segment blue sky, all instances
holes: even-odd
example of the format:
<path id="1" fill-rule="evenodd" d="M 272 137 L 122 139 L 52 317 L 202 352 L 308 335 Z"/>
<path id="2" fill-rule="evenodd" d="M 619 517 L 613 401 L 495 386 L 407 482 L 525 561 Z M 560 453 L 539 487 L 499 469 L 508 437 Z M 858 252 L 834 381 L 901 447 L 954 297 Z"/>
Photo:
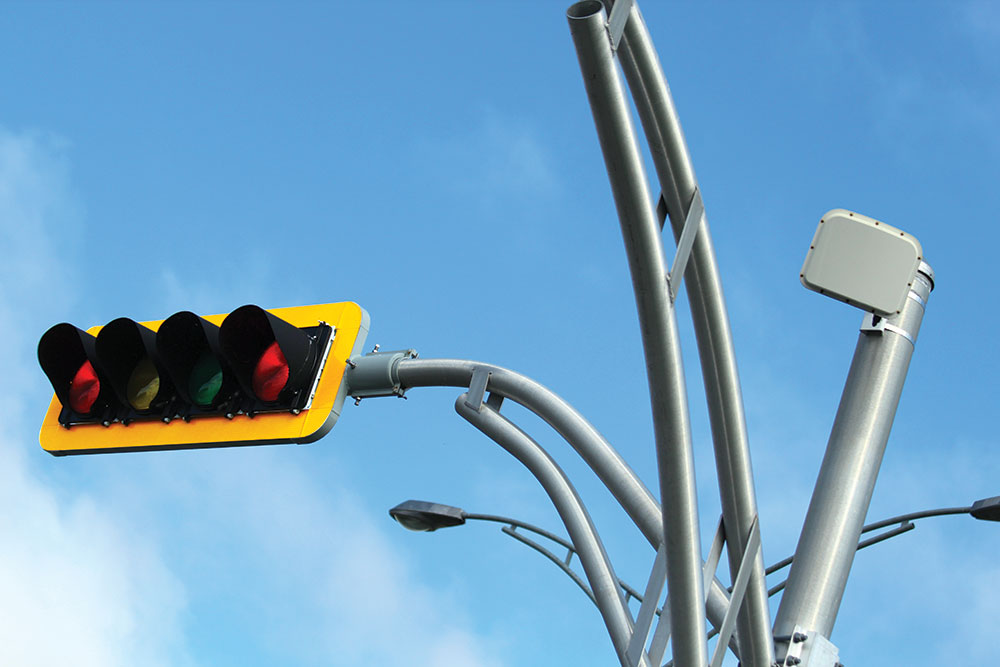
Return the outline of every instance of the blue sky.
<path id="1" fill-rule="evenodd" d="M 399 530 L 385 510 L 410 497 L 517 517 L 563 533 L 543 492 L 523 468 L 454 414 L 455 389 L 414 389 L 407 401 L 379 399 L 348 406 L 331 434 L 314 445 L 54 459 L 39 448 L 36 434 L 52 391 L 34 360 L 38 337 L 55 322 L 98 325 L 120 316 L 155 320 L 181 309 L 223 314 L 247 302 L 269 307 L 354 300 L 371 313 L 370 345 L 417 348 L 424 357 L 475 358 L 516 369 L 553 388 L 592 420 L 653 489 L 656 479 L 645 377 L 631 288 L 609 188 L 561 3 L 211 3 L 12 3 L 0 28 L 0 248 L 0 359 L 9 380 L 0 391 L 0 663 L 14 665 L 474 665 L 614 664 L 615 656 L 596 610 L 551 564 L 485 524 L 420 536 Z M 646 2 L 642 7 L 676 99 L 710 219 L 740 361 L 767 563 L 793 552 L 855 343 L 862 313 L 802 289 L 797 276 L 820 215 L 838 206 L 905 228 L 920 240 L 937 277 L 869 515 L 872 520 L 917 509 L 959 505 L 1000 493 L 1000 454 L 993 426 L 999 364 L 994 289 L 1000 89 L 1000 12 L 989 2 L 825 3 Z M 915 531 L 859 554 L 833 635 L 845 664 L 938 665 L 959 655 L 972 665 L 994 663 L 1000 531 L 959 516 L 923 521 Z M 654 554 L 599 482 L 542 423 L 513 409 L 510 414 L 557 458 L 585 500 L 619 575 L 641 589 Z M 694 339 L 682 296 L 680 314 L 693 423 L 703 536 L 707 546 L 720 509 Z"/>

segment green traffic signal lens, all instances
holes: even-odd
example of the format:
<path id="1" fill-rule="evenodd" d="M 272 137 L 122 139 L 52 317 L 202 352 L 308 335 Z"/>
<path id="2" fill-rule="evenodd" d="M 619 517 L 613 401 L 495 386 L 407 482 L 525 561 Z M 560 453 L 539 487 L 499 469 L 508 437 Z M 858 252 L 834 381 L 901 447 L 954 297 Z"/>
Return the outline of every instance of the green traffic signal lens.
<path id="1" fill-rule="evenodd" d="M 160 378 L 157 370 L 150 357 L 144 357 L 134 368 L 128 380 L 126 387 L 127 398 L 132 407 L 138 410 L 148 410 L 160 390 Z"/>
<path id="2" fill-rule="evenodd" d="M 189 379 L 189 393 L 193 401 L 201 407 L 210 407 L 222 387 L 223 379 L 222 368 L 214 355 L 206 351 L 199 358 L 192 369 Z"/>

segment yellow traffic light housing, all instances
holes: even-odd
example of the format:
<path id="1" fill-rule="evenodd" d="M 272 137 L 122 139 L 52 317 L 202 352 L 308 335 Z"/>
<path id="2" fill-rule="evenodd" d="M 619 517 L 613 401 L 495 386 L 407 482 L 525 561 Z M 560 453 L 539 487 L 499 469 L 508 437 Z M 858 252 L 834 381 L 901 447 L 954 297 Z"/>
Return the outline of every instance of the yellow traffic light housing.
<path id="1" fill-rule="evenodd" d="M 51 328 L 39 342 L 39 361 L 56 390 L 40 430 L 41 448 L 55 455 L 313 442 L 326 434 L 338 419 L 348 389 L 343 381 L 347 360 L 360 352 L 369 328 L 369 314 L 353 302 L 263 310 L 256 306 L 244 306 L 230 313 L 200 317 L 186 310 L 159 321 L 137 323 L 124 317 L 85 332 L 65 322 Z"/>

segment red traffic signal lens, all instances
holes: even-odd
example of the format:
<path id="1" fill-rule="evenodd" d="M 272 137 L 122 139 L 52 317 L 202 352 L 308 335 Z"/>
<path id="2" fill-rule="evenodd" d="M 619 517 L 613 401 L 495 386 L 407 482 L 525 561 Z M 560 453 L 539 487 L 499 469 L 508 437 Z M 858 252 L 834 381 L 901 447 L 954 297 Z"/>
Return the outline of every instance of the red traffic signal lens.
<path id="1" fill-rule="evenodd" d="M 91 363 L 88 359 L 79 368 L 70 382 L 69 399 L 71 409 L 80 414 L 89 414 L 100 393 L 100 382 Z"/>
<path id="2" fill-rule="evenodd" d="M 287 383 L 290 372 L 288 363 L 278 343 L 274 340 L 265 350 L 255 365 L 252 376 L 252 383 L 254 392 L 261 401 L 270 402 L 276 401 L 280 393 Z"/>

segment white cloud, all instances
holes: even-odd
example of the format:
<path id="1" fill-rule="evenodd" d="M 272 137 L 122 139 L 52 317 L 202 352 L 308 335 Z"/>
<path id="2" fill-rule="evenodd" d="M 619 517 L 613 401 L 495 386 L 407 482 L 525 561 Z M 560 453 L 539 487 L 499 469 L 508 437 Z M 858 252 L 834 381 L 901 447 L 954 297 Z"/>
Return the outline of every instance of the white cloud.
<path id="1" fill-rule="evenodd" d="M 459 601 L 425 584 L 385 533 L 398 530 L 385 515 L 373 516 L 350 489 L 350 483 L 332 472 L 321 479 L 309 474 L 291 448 L 256 448 L 239 452 L 221 452 L 199 459 L 198 467 L 167 456 L 157 463 L 153 474 L 158 476 L 169 505 L 186 517 L 178 543 L 196 540 L 196 534 L 217 534 L 226 543 L 210 557 L 218 563 L 239 554 L 240 580 L 255 582 L 256 593 L 230 603 L 249 605 L 252 609 L 238 631 L 258 636 L 265 645 L 279 647 L 292 664 L 352 665 L 363 664 L 416 667 L 492 667 L 498 665 L 499 642 L 475 632 Z M 183 469 L 190 483 L 179 487 L 171 481 Z"/>
<path id="2" fill-rule="evenodd" d="M 62 495 L 32 472 L 27 454 L 34 443 L 34 428 L 20 423 L 22 394 L 6 390 L 0 394 L 0 404 L 5 406 L 0 434 L 0 640 L 0 665 L 179 665 L 187 661 L 178 621 L 184 608 L 184 589 L 159 557 L 154 541 L 84 495 Z M 72 292 L 65 263 L 68 248 L 77 240 L 78 209 L 70 191 L 64 142 L 43 134 L 11 133 L 0 127 L 0 243 L 4 250 L 4 262 L 0 262 L 0 361 L 9 387 L 38 387 L 42 376 L 34 362 L 34 340 L 25 337 L 53 308 L 68 308 Z"/>
<path id="3" fill-rule="evenodd" d="M 328 576 L 327 599 L 341 602 L 329 609 L 331 650 L 341 657 L 343 664 L 372 664 L 438 667 L 487 667 L 501 664 L 494 656 L 496 649 L 495 643 L 471 633 L 456 604 L 418 581 L 400 553 L 393 552 L 390 544 L 355 503 L 338 503 L 339 511 L 345 511 L 355 519 L 362 518 L 361 525 L 350 526 L 351 541 L 334 550 Z"/>
<path id="4" fill-rule="evenodd" d="M 17 454 L 22 443 L 8 436 L 0 439 L 0 543 L 0 597 L 3 601 L 0 626 L 0 663 L 8 665 L 76 665 L 81 666 L 178 665 L 187 662 L 178 623 L 185 604 L 183 587 L 161 561 L 153 542 L 130 527 L 121 525 L 112 514 L 85 496 L 64 499 L 28 472 Z"/>

